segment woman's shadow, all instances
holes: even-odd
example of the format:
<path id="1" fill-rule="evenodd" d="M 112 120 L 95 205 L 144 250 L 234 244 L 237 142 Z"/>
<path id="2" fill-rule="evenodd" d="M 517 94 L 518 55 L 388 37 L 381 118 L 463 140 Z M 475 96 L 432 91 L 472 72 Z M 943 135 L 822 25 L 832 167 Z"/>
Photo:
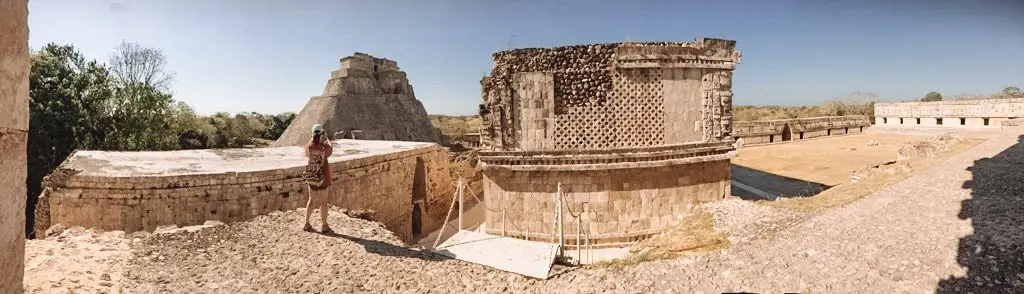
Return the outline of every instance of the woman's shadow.
<path id="1" fill-rule="evenodd" d="M 380 241 L 364 239 L 356 237 L 339 234 L 335 232 L 320 233 L 325 236 L 343 239 L 362 245 L 366 252 L 386 256 L 406 258 L 414 258 L 429 261 L 442 261 L 452 259 L 445 256 L 428 251 L 421 251 Z"/>

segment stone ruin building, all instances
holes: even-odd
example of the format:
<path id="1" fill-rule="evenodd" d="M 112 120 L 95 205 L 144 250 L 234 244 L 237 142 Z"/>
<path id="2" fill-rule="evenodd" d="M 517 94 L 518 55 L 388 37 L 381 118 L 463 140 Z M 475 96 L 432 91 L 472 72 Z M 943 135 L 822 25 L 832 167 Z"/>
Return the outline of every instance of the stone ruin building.
<path id="1" fill-rule="evenodd" d="M 866 116 L 832 116 L 828 117 L 817 117 L 769 120 L 734 122 L 732 136 L 743 145 L 751 145 L 793 141 L 820 137 L 860 133 L 871 126 L 871 118 Z"/>
<path id="2" fill-rule="evenodd" d="M 29 123 L 29 55 L 28 4 L 26 0 L 0 0 L 0 60 L 0 155 L 0 199 L 0 293 L 20 293 L 23 289 L 25 238 L 25 218 L 27 163 L 27 143 Z"/>
<path id="3" fill-rule="evenodd" d="M 878 103 L 874 104 L 875 124 L 878 125 L 908 127 L 935 127 L 954 128 L 958 127 L 979 128 L 991 127 L 998 128 L 1005 122 L 1024 117 L 1024 98 L 1014 98 L 1010 99 L 991 99 L 921 102 L 891 103 Z"/>
<path id="4" fill-rule="evenodd" d="M 578 216 L 583 229 L 593 246 L 621 246 L 650 237 L 681 219 L 693 204 L 722 199 L 730 194 L 730 159 L 734 153 L 732 130 L 732 72 L 741 59 L 733 40 L 700 39 L 691 42 L 621 43 L 518 49 L 495 53 L 493 72 L 482 80 L 483 98 L 479 111 L 484 121 L 479 167 L 483 170 L 487 210 L 485 224 L 488 233 L 534 240 L 555 240 L 556 211 L 555 196 L 560 184 L 563 199 L 561 223 L 568 247 L 573 248 L 577 231 L 574 216 Z"/>
<path id="5" fill-rule="evenodd" d="M 185 226 L 202 224 L 209 219 L 227 222 L 245 220 L 275 211 L 285 211 L 304 207 L 308 198 L 307 187 L 301 175 L 306 163 L 301 146 L 263 148 L 134 152 L 94 151 L 76 151 L 45 179 L 36 209 L 35 230 L 43 233 L 52 225 L 75 226 L 132 232 L 141 230 L 152 231 L 158 227 L 170 225 Z M 335 152 L 329 159 L 335 181 L 331 189 L 330 204 L 346 209 L 375 211 L 376 219 L 406 242 L 439 228 L 451 202 L 454 188 L 448 170 L 448 153 L 436 143 L 354 140 L 338 140 L 333 142 Z"/>
<path id="6" fill-rule="evenodd" d="M 439 131 L 432 127 L 428 116 L 421 102 L 417 100 L 405 72 L 401 71 L 396 61 L 378 58 L 362 53 L 355 54 L 341 59 L 341 68 L 332 72 L 321 96 L 312 97 L 273 146 L 295 146 L 305 144 L 309 138 L 309 131 L 313 124 L 319 123 L 336 139 L 354 139 L 431 142 L 440 142 Z"/>
<path id="7" fill-rule="evenodd" d="M 433 128 L 421 103 L 416 100 L 405 74 L 394 61 L 357 53 L 341 60 L 341 69 L 333 72 L 322 96 L 312 97 L 273 147 L 251 149 L 189 150 L 158 152 L 123 152 L 75 151 L 43 183 L 44 189 L 35 208 L 35 231 L 44 232 L 52 225 L 79 226 L 130 232 L 141 230 L 152 231 L 158 226 L 203 224 L 207 220 L 238 221 L 279 210 L 289 210 L 304 206 L 308 196 L 301 174 L 306 162 L 301 147 L 310 139 L 310 126 L 319 122 L 333 135 L 335 151 L 329 159 L 335 179 L 330 204 L 349 209 L 365 209 L 375 211 L 376 219 L 406 242 L 440 228 L 451 201 L 454 186 L 448 174 L 448 153 L 437 143 L 440 134 Z"/>

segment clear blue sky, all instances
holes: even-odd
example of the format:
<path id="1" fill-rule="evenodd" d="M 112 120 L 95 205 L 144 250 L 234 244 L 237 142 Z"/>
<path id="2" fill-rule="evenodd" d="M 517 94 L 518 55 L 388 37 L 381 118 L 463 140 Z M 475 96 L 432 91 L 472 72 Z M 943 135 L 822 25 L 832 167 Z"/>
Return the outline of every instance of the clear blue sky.
<path id="1" fill-rule="evenodd" d="M 169 69 L 176 74 L 175 96 L 202 113 L 253 111 L 271 113 L 299 110 L 310 97 L 319 95 L 340 58 L 359 51 L 396 60 L 410 78 L 417 95 L 431 114 L 473 114 L 480 100 L 479 79 L 492 68 L 491 53 L 511 47 L 545 47 L 583 43 L 654 40 L 686 41 L 705 36 L 737 40 L 744 57 L 734 76 L 735 104 L 815 104 L 856 91 L 876 92 L 883 100 L 901 100 L 921 96 L 933 90 L 948 94 L 992 94 L 1013 83 L 1024 88 L 1024 0 L 928 1 L 732 1 L 568 1 L 374 0 L 352 1 L 309 0 L 273 1 L 245 0 L 110 1 L 30 0 L 30 44 L 35 49 L 48 42 L 73 43 L 85 56 L 104 60 L 121 39 L 164 50 L 169 59 Z"/>

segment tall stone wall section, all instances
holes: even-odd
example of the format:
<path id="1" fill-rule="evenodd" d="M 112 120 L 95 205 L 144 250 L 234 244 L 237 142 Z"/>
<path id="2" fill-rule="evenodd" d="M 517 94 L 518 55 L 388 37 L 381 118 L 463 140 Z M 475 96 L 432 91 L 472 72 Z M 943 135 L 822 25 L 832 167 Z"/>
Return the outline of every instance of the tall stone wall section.
<path id="1" fill-rule="evenodd" d="M 0 0 L 0 60 L 0 155 L 0 220 L 0 293 L 21 293 L 24 268 L 26 185 L 27 171 L 27 152 L 26 148 L 29 117 L 29 97 L 28 6 L 26 0 Z"/>
<path id="2" fill-rule="evenodd" d="M 308 199 L 308 189 L 300 176 L 304 168 L 300 166 L 284 167 L 254 172 L 125 177 L 83 176 L 72 170 L 60 169 L 47 177 L 40 202 L 36 230 L 45 231 L 50 225 L 79 226 L 131 232 L 140 230 L 151 231 L 159 226 L 172 225 L 184 226 L 201 224 L 208 220 L 239 221 L 274 211 L 284 211 L 304 207 Z M 376 212 L 376 218 L 399 237 L 406 241 L 412 240 L 412 218 L 413 202 L 420 201 L 423 207 L 422 232 L 429 232 L 439 228 L 451 202 L 453 189 L 447 166 L 447 153 L 436 145 L 429 147 L 332 163 L 334 184 L 331 189 L 330 204 L 347 209 L 368 209 Z"/>
<path id="3" fill-rule="evenodd" d="M 735 139 L 745 145 L 749 145 L 793 141 L 812 138 L 862 132 L 871 126 L 871 118 L 866 116 L 835 116 L 831 117 L 819 117 L 788 119 L 735 122 L 732 135 Z"/>
<path id="4" fill-rule="evenodd" d="M 274 145 L 279 146 L 296 146 L 305 144 L 309 139 L 311 126 L 319 122 L 333 138 L 400 141 L 440 142 L 440 132 L 431 125 L 428 115 L 421 102 L 417 100 L 405 72 L 401 71 L 396 61 L 378 58 L 362 53 L 356 53 L 352 56 L 341 59 L 341 68 L 332 72 L 321 95 L 312 97 Z"/>
<path id="5" fill-rule="evenodd" d="M 575 247 L 576 223 L 569 215 L 581 215 L 582 234 L 588 234 L 593 247 L 621 247 L 647 238 L 680 221 L 695 204 L 720 200 L 731 194 L 729 161 L 726 156 L 719 155 L 713 160 L 697 160 L 691 155 L 673 158 L 670 164 L 603 163 L 607 166 L 619 165 L 627 168 L 586 169 L 554 168 L 524 172 L 520 170 L 498 170 L 490 173 L 484 179 L 485 204 L 490 208 L 502 213 L 486 213 L 487 233 L 524 239 L 554 242 L 558 238 L 552 224 L 557 222 L 554 196 L 558 191 L 560 183 L 563 201 L 563 232 L 570 241 L 565 245 Z"/>
<path id="6" fill-rule="evenodd" d="M 484 102 L 480 106 L 480 114 L 484 121 L 483 144 L 497 150 L 563 150 L 617 148 L 700 142 L 731 141 L 731 64 L 739 58 L 733 41 L 707 39 L 694 42 L 624 43 L 567 46 L 563 47 L 515 49 L 494 54 L 495 65 L 490 76 L 482 80 Z"/>
<path id="7" fill-rule="evenodd" d="M 949 101 L 921 102 L 893 103 L 875 103 L 875 125 L 918 127 L 988 127 L 999 128 L 1002 121 L 1024 117 L 1024 98 L 1014 98 L 1010 99 L 992 99 Z"/>
<path id="8" fill-rule="evenodd" d="M 555 241 L 555 195 L 561 195 L 564 205 L 560 214 L 578 216 L 584 232 L 597 247 L 620 247 L 650 237 L 676 222 L 695 204 L 723 199 L 730 191 L 729 159 L 733 156 L 731 72 L 740 60 L 733 40 L 701 39 L 691 42 L 618 43 L 508 50 L 494 54 L 495 65 L 490 75 L 482 80 L 482 102 L 479 109 L 483 122 L 479 160 L 483 171 L 487 229 L 489 233 L 525 239 Z M 566 234 L 575 235 L 575 220 L 563 218 L 561 222 Z"/>

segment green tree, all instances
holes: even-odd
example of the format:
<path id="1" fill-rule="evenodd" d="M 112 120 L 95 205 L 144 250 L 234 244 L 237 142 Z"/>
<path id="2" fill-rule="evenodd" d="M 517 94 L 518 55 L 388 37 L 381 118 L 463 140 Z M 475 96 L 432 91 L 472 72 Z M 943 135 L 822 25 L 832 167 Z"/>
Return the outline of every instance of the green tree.
<path id="1" fill-rule="evenodd" d="M 921 102 L 923 102 L 942 101 L 942 97 L 941 93 L 934 91 L 927 93 L 924 98 L 920 99 Z"/>
<path id="2" fill-rule="evenodd" d="M 77 149 L 98 149 L 103 145 L 109 130 L 110 118 L 104 114 L 108 111 L 109 103 L 115 90 L 112 85 L 109 73 L 103 65 L 94 60 L 89 62 L 72 46 L 51 43 L 32 53 L 30 63 L 30 125 L 28 143 L 28 176 L 26 182 L 28 189 L 28 203 L 26 211 L 28 217 L 27 232 L 32 236 L 31 225 L 34 219 L 34 208 L 43 178 L 61 163 L 71 153 Z"/>
<path id="3" fill-rule="evenodd" d="M 138 44 L 123 41 L 110 56 L 110 70 L 117 84 L 121 86 L 140 85 L 151 87 L 160 92 L 169 92 L 173 80 L 174 74 L 166 70 L 167 59 L 160 49 L 142 47 Z"/>
<path id="4" fill-rule="evenodd" d="M 81 149 L 100 150 L 166 150 L 180 148 L 178 135 L 189 129 L 201 128 L 194 113 L 186 104 L 174 101 L 168 91 L 170 80 L 163 68 L 166 62 L 162 54 L 157 50 L 125 45 L 112 57 L 113 71 L 95 60 L 87 61 L 72 45 L 59 45 L 51 43 L 32 53 L 30 77 L 30 126 L 28 148 L 29 164 L 27 213 L 29 234 L 34 218 L 34 209 L 43 179 L 75 150 Z"/>
<path id="5" fill-rule="evenodd" d="M 1005 98 L 1024 98 L 1024 91 L 1023 91 L 1019 88 L 1015 86 L 1007 86 L 1001 91 L 1001 95 Z"/>
<path id="6" fill-rule="evenodd" d="M 297 115 L 292 112 L 285 112 L 271 117 L 271 123 L 268 129 L 265 139 L 272 140 L 277 140 L 291 123 Z"/>
<path id="7" fill-rule="evenodd" d="M 168 150 L 180 148 L 179 135 L 185 132 L 189 123 L 181 120 L 178 116 L 189 116 L 190 108 L 174 101 L 169 91 L 173 75 L 166 70 L 166 58 L 159 49 L 146 48 L 133 43 L 122 42 L 111 56 L 111 74 L 117 88 L 114 95 L 116 99 L 111 100 L 109 109 L 112 122 L 111 138 L 104 147 L 108 150 Z"/>

